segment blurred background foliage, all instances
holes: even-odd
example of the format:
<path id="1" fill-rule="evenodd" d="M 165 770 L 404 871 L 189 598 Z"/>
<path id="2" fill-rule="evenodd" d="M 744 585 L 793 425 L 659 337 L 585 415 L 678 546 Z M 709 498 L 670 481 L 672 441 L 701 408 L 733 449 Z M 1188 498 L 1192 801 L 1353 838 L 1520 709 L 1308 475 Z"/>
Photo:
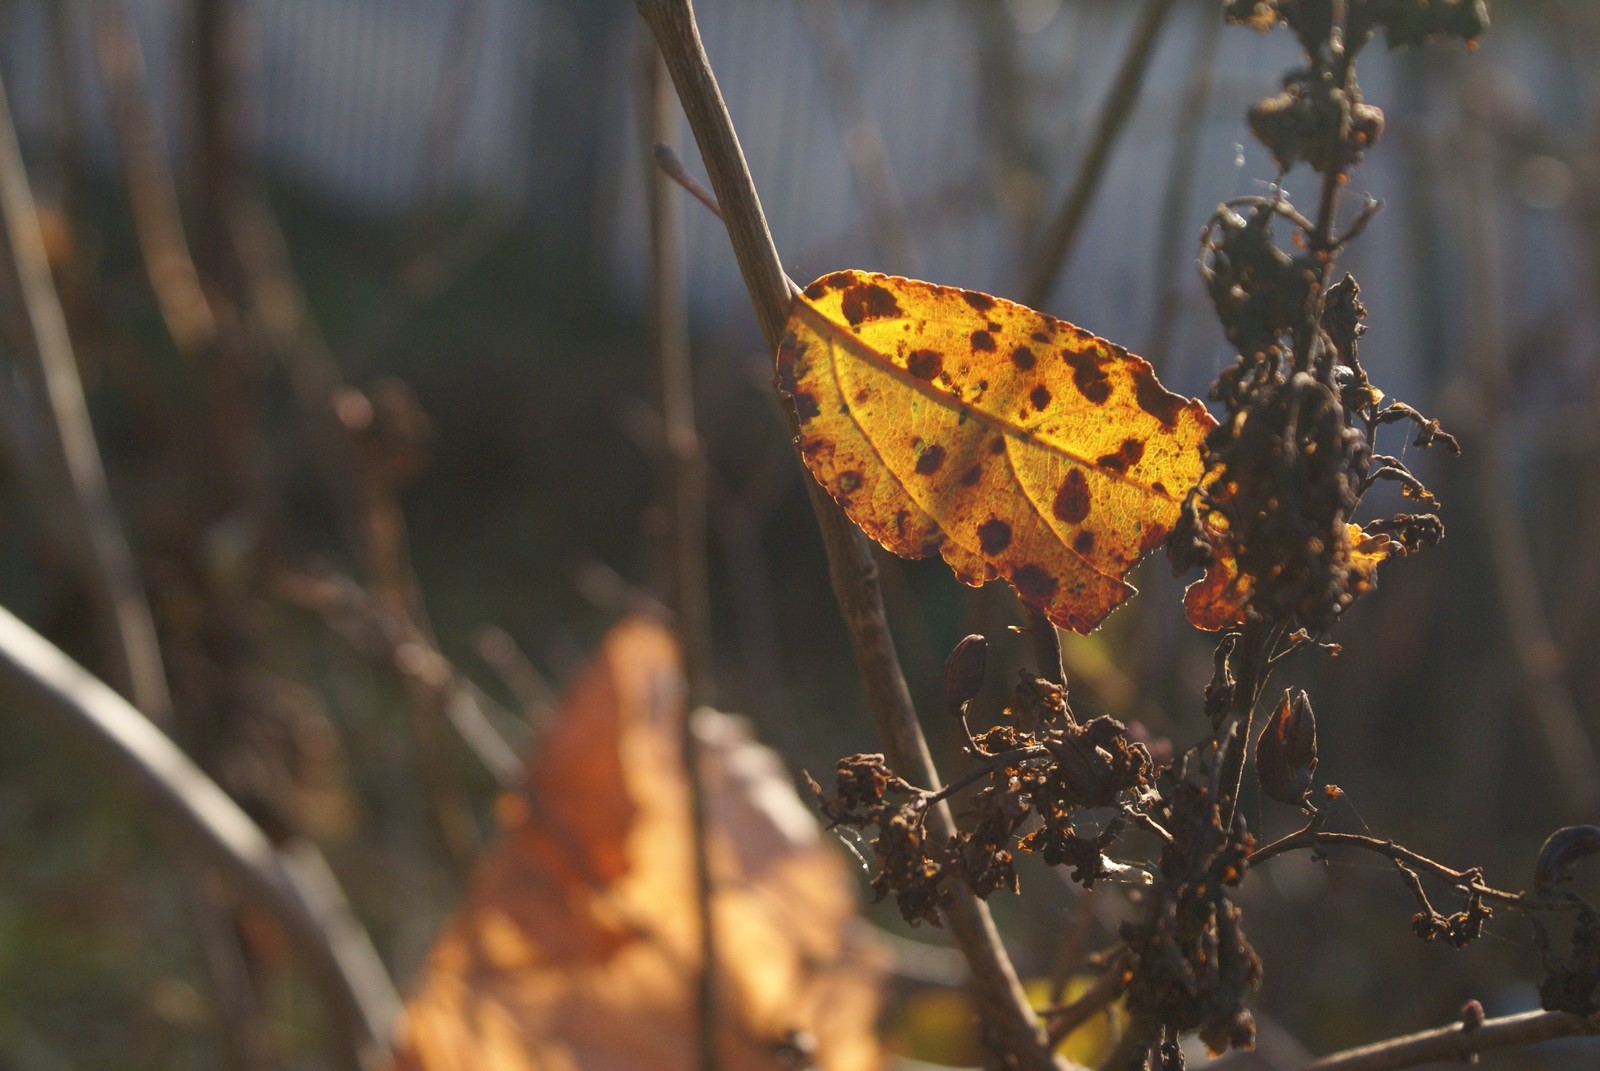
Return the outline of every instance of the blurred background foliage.
<path id="1" fill-rule="evenodd" d="M 275 834 L 321 841 L 398 980 L 411 978 L 490 824 L 494 778 L 448 729 L 427 683 L 436 652 L 476 684 L 503 735 L 527 740 L 565 677 L 626 605 L 668 583 L 658 377 L 648 343 L 642 28 L 624 0 L 2 0 L 0 56 L 110 475 L 167 651 L 180 741 Z M 1310 690 L 1321 718 L 1322 775 L 1346 789 L 1334 824 L 1390 837 L 1453 865 L 1482 864 L 1496 885 L 1521 888 L 1550 828 L 1595 819 L 1595 791 L 1554 776 L 1559 763 L 1594 776 L 1600 725 L 1600 361 L 1600 9 L 1586 0 L 1503 2 L 1479 50 L 1368 51 L 1360 81 L 1388 127 L 1351 186 L 1386 206 L 1345 258 L 1370 312 L 1362 357 L 1377 383 L 1461 436 L 1465 457 L 1407 457 L 1443 500 L 1448 539 L 1428 555 L 1394 564 L 1339 628 L 1340 657 L 1299 656 L 1280 677 Z M 1035 240 L 1069 185 L 1142 6 L 1127 0 L 700 0 L 700 21 L 789 273 L 800 282 L 845 265 L 1020 296 Z M 263 1009 L 246 1050 L 226 1038 L 172 857 L 92 770 L 10 716 L 0 718 L 0 1064 L 22 1069 L 314 1065 L 320 1017 L 269 926 L 237 925 Z M 742 284 L 718 223 L 690 203 L 687 268 L 699 419 L 712 474 L 708 548 L 719 705 L 749 714 L 798 770 L 876 746 Z M 1242 118 L 1297 59 L 1288 37 L 1215 29 L 1217 3 L 1178 0 L 1072 259 L 1044 308 L 1148 356 L 1172 388 L 1198 396 L 1230 357 L 1191 266 L 1198 231 L 1217 201 L 1265 190 L 1275 171 Z M 1242 889 L 1248 929 L 1267 966 L 1258 1008 L 1315 1052 L 1450 1020 L 1469 997 L 1495 1014 L 1533 1007 L 1539 967 L 1518 919 L 1491 922 L 1492 938 L 1462 953 L 1409 938 L 1409 898 L 1391 870 L 1364 859 L 1279 859 Z M 1077 709 L 1136 721 L 1183 746 L 1200 734 L 1211 643 L 1182 622 L 1176 581 L 1158 559 L 1134 577 L 1145 594 L 1066 652 Z M 93 668 L 110 672 L 47 496 L 27 486 L 27 422 L 14 420 L 0 464 L 0 600 Z M 1009 594 L 960 588 L 940 564 L 883 561 L 890 612 L 919 707 L 936 712 L 943 656 L 966 631 L 987 631 L 1001 659 L 987 701 L 994 711 L 1028 650 Z M 186 344 L 156 297 L 139 233 L 140 153 L 169 167 L 215 333 Z M 1073 918 L 1094 917 L 1100 945 L 1127 909 L 1116 891 L 1085 907 L 1056 875 L 1026 867 L 1022 898 L 995 906 L 1025 976 L 1048 975 Z M 322 471 L 326 442 L 296 375 L 312 375 L 352 444 L 342 485 Z M 1595 1054 L 1567 1043 L 1485 1064 L 1578 1067 Z M 149 136 L 117 104 L 117 59 L 133 48 L 145 75 L 127 80 Z M 1249 802 L 1258 836 L 1287 833 L 1297 816 Z M 937 757 L 957 767 L 954 726 L 929 724 Z"/>

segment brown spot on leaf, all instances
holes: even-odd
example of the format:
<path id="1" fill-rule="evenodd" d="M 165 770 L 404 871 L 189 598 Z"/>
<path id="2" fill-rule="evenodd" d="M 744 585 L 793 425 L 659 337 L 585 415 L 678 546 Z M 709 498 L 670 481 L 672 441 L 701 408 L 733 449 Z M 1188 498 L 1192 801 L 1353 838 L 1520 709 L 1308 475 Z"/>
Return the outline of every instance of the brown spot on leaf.
<path id="1" fill-rule="evenodd" d="M 809 299 L 815 301 L 825 296 L 828 291 L 825 279 L 818 279 L 807 286 L 802 293 Z"/>
<path id="2" fill-rule="evenodd" d="M 800 423 L 805 424 L 820 415 L 820 409 L 816 397 L 806 391 L 794 390 L 792 395 L 797 417 Z"/>
<path id="3" fill-rule="evenodd" d="M 863 387 L 855 393 L 854 400 L 855 404 L 862 405 L 866 403 L 870 398 L 871 394 L 868 388 Z"/>
<path id="4" fill-rule="evenodd" d="M 990 452 L 994 454 L 999 454 L 1005 452 L 1005 442 L 1003 438 L 998 437 L 990 442 Z"/>
<path id="5" fill-rule="evenodd" d="M 1096 459 L 1095 464 L 1100 467 L 1111 471 L 1122 472 L 1127 468 L 1127 461 L 1121 452 L 1103 455 Z"/>
<path id="6" fill-rule="evenodd" d="M 993 517 L 978 526 L 977 531 L 980 547 L 985 554 L 993 556 L 1001 553 L 1010 545 L 1012 538 L 1012 527 L 1004 521 Z"/>
<path id="7" fill-rule="evenodd" d="M 1082 395 L 1090 402 L 1097 405 L 1102 404 L 1110 397 L 1112 386 L 1108 376 L 1101 368 L 1091 353 L 1074 350 L 1063 350 L 1063 357 L 1073 370 L 1074 384 Z"/>
<path id="8" fill-rule="evenodd" d="M 1124 440 L 1117 453 L 1104 455 L 1097 459 L 1097 464 L 1104 468 L 1114 471 L 1123 472 L 1131 465 L 1136 463 L 1142 458 L 1144 451 L 1144 444 L 1136 439 L 1129 438 Z"/>
<path id="9" fill-rule="evenodd" d="M 1074 538 L 1072 545 L 1074 550 L 1081 554 L 1086 555 L 1092 551 L 1095 541 L 1093 532 L 1086 530 L 1080 530 Z"/>
<path id="10" fill-rule="evenodd" d="M 1023 371 L 1033 368 L 1036 362 L 1036 357 L 1032 350 L 1025 346 L 1019 345 L 1011 352 L 1010 359 L 1016 368 Z"/>
<path id="11" fill-rule="evenodd" d="M 1051 337 L 1048 332 L 1039 330 L 1031 333 L 1030 337 L 1036 342 L 1043 343 L 1049 342 Z"/>
<path id="12" fill-rule="evenodd" d="M 910 353 L 907 358 L 907 370 L 911 375 L 926 381 L 931 381 L 943 371 L 943 357 L 939 352 L 931 349 L 919 349 Z"/>
<path id="13" fill-rule="evenodd" d="M 1138 370 L 1135 375 L 1136 400 L 1139 407 L 1168 427 L 1175 427 L 1180 413 L 1187 403 L 1186 399 L 1168 391 L 1156 381 L 1152 371 L 1147 367 Z"/>
<path id="14" fill-rule="evenodd" d="M 960 295 L 971 307 L 980 312 L 986 312 L 995 305 L 995 299 L 989 295 L 980 292 L 969 290 L 963 290 Z"/>
<path id="15" fill-rule="evenodd" d="M 993 351 L 995 347 L 994 339 L 988 330 L 977 330 L 971 333 L 970 339 L 972 348 L 975 352 L 982 351 Z"/>
<path id="16" fill-rule="evenodd" d="M 915 467 L 916 472 L 921 475 L 931 475 L 937 472 L 942 465 L 946 457 L 946 450 L 938 444 L 931 444 L 926 447 L 918 458 Z"/>
<path id="17" fill-rule="evenodd" d="M 895 513 L 894 523 L 897 533 L 903 537 L 910 517 L 910 510 L 902 508 Z"/>
<path id="18" fill-rule="evenodd" d="M 1049 404 L 1051 400 L 1051 393 L 1042 383 L 1034 387 L 1030 394 L 1030 401 L 1036 410 L 1043 411 Z"/>
<path id="19" fill-rule="evenodd" d="M 981 467 L 975 464 L 963 474 L 960 481 L 965 486 L 973 486 L 979 481 L 981 474 Z"/>
<path id="20" fill-rule="evenodd" d="M 1039 565 L 1030 563 L 1019 568 L 1011 575 L 1010 580 L 1019 593 L 1026 598 L 1042 602 L 1051 598 L 1059 586 L 1059 580 Z"/>
<path id="21" fill-rule="evenodd" d="M 841 312 L 849 324 L 856 326 L 867 320 L 901 315 L 901 310 L 893 293 L 886 288 L 875 283 L 858 283 L 847 287 L 843 293 Z"/>
<path id="22" fill-rule="evenodd" d="M 1163 495 L 1167 494 L 1167 487 L 1162 481 L 1154 481 L 1151 485 L 1152 490 L 1159 494 Z"/>
<path id="23" fill-rule="evenodd" d="M 864 481 L 864 474 L 858 470 L 848 470 L 839 474 L 837 478 L 837 485 L 839 490 L 847 494 L 852 493 L 861 487 Z"/>
<path id="24" fill-rule="evenodd" d="M 1053 513 L 1060 520 L 1069 524 L 1080 524 L 1090 513 L 1090 499 L 1087 481 L 1081 471 L 1074 468 L 1069 471 L 1055 497 L 1053 504 Z"/>

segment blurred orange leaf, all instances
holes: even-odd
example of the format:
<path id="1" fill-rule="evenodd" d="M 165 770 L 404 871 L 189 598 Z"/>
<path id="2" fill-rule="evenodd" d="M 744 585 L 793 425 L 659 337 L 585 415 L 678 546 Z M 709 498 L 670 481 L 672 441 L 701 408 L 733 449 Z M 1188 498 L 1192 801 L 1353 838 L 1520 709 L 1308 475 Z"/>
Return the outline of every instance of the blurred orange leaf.
<path id="1" fill-rule="evenodd" d="M 495 809 L 504 829 L 499 844 L 479 865 L 466 898 L 436 940 L 397 1044 L 398 1071 L 522 1071 L 587 1068 L 620 1071 L 692 1068 L 697 1062 L 695 1000 L 700 948 L 693 872 L 688 789 L 680 761 L 684 688 L 674 639 L 658 625 L 634 619 L 616 626 L 565 700 L 561 722 L 528 768 L 528 790 L 504 795 Z M 715 881 L 721 1066 L 736 1071 L 816 1066 L 851 1071 L 877 1068 L 878 950 L 860 939 L 853 880 L 794 791 L 775 754 L 751 740 L 739 719 L 702 710 L 694 723 L 702 743 Z"/>
<path id="2" fill-rule="evenodd" d="M 1167 392 L 1144 360 L 1069 323 L 982 293 L 852 270 L 822 276 L 796 298 L 778 355 L 779 386 L 793 398 L 801 430 L 798 444 L 809 470 L 867 534 L 901 557 L 941 554 L 960 580 L 975 586 L 1000 576 L 1058 625 L 1086 634 L 1135 590 L 1121 578 L 1169 533 L 1187 489 L 1201 476 L 1200 440 L 1214 422 L 1200 402 Z"/>

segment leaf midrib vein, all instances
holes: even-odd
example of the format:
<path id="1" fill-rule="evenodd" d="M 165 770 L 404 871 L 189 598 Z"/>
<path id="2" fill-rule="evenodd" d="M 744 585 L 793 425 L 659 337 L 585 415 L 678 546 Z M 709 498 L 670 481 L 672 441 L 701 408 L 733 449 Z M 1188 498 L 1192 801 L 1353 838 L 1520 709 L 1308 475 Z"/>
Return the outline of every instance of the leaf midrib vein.
<path id="1" fill-rule="evenodd" d="M 802 295 L 796 299 L 804 311 L 826 328 L 820 334 L 830 340 L 830 353 L 848 347 L 856 357 L 879 366 L 905 385 L 947 408 L 959 410 L 1012 438 L 1034 442 L 1063 457 L 1149 495 L 1177 505 L 1178 499 L 1171 491 L 1158 491 L 1151 485 L 1106 467 L 1006 419 L 970 405 L 935 387 L 929 382 L 912 375 L 825 314 Z M 872 436 L 856 417 L 854 407 L 846 397 L 845 403 L 853 421 L 871 443 Z M 910 317 L 886 318 L 890 322 L 899 322 Z"/>

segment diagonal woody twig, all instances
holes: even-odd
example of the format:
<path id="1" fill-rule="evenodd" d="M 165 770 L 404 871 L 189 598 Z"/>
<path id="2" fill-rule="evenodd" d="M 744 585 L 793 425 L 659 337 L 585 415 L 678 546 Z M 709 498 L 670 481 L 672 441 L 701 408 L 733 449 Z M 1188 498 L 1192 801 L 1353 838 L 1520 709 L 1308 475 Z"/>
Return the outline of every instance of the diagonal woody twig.
<path id="1" fill-rule="evenodd" d="M 1528 1045 L 1549 1039 L 1600 1033 L 1600 1017 L 1586 1018 L 1562 1012 L 1537 1011 L 1490 1019 L 1471 1029 L 1457 1024 L 1390 1039 L 1326 1056 L 1303 1066 L 1299 1071 L 1394 1071 L 1423 1064 L 1447 1061 L 1463 1063 L 1473 1060 L 1476 1054 L 1494 1049 Z"/>
<path id="2" fill-rule="evenodd" d="M 689 0 L 636 0 L 636 6 L 657 40 L 686 113 L 728 225 L 729 235 L 767 345 L 774 351 L 782 336 L 792 294 L 731 121 L 702 44 Z M 883 606 L 876 567 L 864 537 L 814 482 L 807 482 L 829 560 L 832 582 L 855 653 L 858 670 L 890 761 L 932 789 L 940 783 L 899 665 Z M 1057 1067 L 1040 1022 L 1030 1007 L 985 906 L 967 890 L 956 888 L 946 918 L 973 971 L 974 988 L 983 1020 L 1018 1067 L 1036 1071 Z M 955 830 L 948 808 L 941 806 L 930 812 L 930 827 L 942 837 Z"/>
<path id="3" fill-rule="evenodd" d="M 161 825 L 225 875 L 244 897 L 274 918 L 306 962 L 346 1045 L 350 1067 L 378 1067 L 400 1013 L 400 1001 L 378 956 L 319 853 L 307 848 L 276 849 L 244 811 L 132 705 L 4 609 L 0 609 L 0 694 L 45 729 L 70 740 L 145 801 Z"/>

